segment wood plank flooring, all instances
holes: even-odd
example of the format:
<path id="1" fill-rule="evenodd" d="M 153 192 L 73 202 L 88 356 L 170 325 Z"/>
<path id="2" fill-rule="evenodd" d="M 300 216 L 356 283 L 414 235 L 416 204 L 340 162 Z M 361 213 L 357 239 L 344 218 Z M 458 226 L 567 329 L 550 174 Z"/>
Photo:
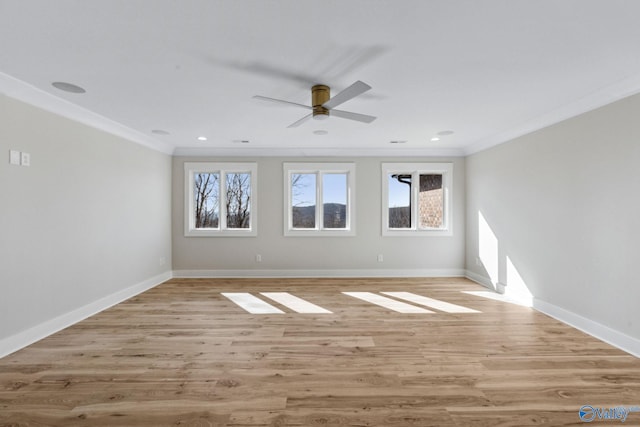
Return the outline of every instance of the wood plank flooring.
<path id="1" fill-rule="evenodd" d="M 0 426 L 387 426 L 584 426 L 577 413 L 581 406 L 607 407 L 640 405 L 640 360 L 548 317 L 524 307 L 462 293 L 483 288 L 465 279 L 174 279 L 0 360 Z M 480 313 L 398 313 L 349 296 L 341 292 L 408 292 L 473 309 Z M 224 292 L 248 292 L 260 298 L 260 292 L 288 292 L 333 313 L 298 314 L 272 300 L 267 300 L 285 314 L 250 314 L 220 294 Z M 640 425 L 640 413 L 630 413 L 624 425 Z M 611 420 L 597 426 L 621 424 Z"/>

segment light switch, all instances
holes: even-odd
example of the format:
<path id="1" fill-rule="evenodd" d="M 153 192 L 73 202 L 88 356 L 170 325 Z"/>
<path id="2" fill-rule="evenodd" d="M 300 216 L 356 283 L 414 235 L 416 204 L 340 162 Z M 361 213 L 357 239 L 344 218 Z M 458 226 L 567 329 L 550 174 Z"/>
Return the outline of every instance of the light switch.
<path id="1" fill-rule="evenodd" d="M 21 154 L 19 151 L 15 150 L 10 150 L 10 156 L 9 163 L 13 165 L 20 165 L 21 161 Z"/>
<path id="2" fill-rule="evenodd" d="M 21 155 L 21 165 L 24 166 L 30 166 L 30 154 L 28 153 L 22 152 Z"/>

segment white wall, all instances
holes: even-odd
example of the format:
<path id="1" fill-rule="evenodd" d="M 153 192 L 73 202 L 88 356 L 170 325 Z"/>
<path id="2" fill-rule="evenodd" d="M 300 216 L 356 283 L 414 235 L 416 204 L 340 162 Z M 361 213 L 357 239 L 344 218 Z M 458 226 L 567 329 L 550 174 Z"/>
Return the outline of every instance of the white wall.
<path id="1" fill-rule="evenodd" d="M 636 268 L 640 259 L 640 96 L 633 96 L 467 158 L 467 208 L 466 267 L 472 276 L 506 283 L 508 289 L 523 281 L 532 293 L 535 306 L 585 329 L 599 329 L 601 338 L 626 342 L 630 350 L 640 353 L 640 282 Z M 483 258 L 484 266 L 475 265 L 478 257 Z"/>
<path id="2" fill-rule="evenodd" d="M 357 168 L 357 236 L 308 238 L 283 236 L 283 161 L 334 162 L 336 158 L 174 158 L 0 95 L 0 100 L 0 183 L 0 356 L 69 323 L 167 278 L 173 265 L 178 275 L 440 275 L 467 273 L 476 279 L 507 284 L 507 290 L 524 283 L 540 306 L 567 319 L 620 337 L 631 337 L 631 347 L 640 341 L 639 315 L 640 287 L 634 269 L 638 253 L 640 206 L 640 95 L 629 98 L 464 159 L 407 159 L 353 158 Z M 259 169 L 259 203 L 258 236 L 254 238 L 185 238 L 183 234 L 184 190 L 184 161 L 257 161 Z M 454 233 L 452 237 L 381 237 L 380 164 L 384 161 L 454 161 Z M 9 149 L 30 152 L 31 167 L 8 165 Z M 255 254 L 262 254 L 263 263 L 255 263 Z M 377 263 L 377 254 L 384 254 L 384 263 Z"/>
<path id="3" fill-rule="evenodd" d="M 0 356 L 65 325 L 132 293 L 170 276 L 171 262 L 170 212 L 171 206 L 171 157 L 1 95 L 0 97 Z M 31 153 L 31 167 L 9 165 L 9 149 Z"/>
<path id="4" fill-rule="evenodd" d="M 375 158 L 252 158 L 197 158 L 175 157 L 173 163 L 173 267 L 176 275 L 360 275 L 364 276 L 387 275 L 462 275 L 464 271 L 464 159 L 393 159 L 394 162 L 454 161 L 454 204 L 453 237 L 381 237 L 381 162 L 390 160 Z M 258 165 L 258 236 L 237 238 L 211 237 L 184 237 L 184 174 L 183 165 L 185 161 L 256 161 Z M 354 161 L 356 165 L 356 237 L 283 237 L 283 162 L 304 162 L 337 161 Z M 262 263 L 255 262 L 256 253 L 262 256 Z M 377 254 L 385 256 L 382 264 L 377 261 Z"/>

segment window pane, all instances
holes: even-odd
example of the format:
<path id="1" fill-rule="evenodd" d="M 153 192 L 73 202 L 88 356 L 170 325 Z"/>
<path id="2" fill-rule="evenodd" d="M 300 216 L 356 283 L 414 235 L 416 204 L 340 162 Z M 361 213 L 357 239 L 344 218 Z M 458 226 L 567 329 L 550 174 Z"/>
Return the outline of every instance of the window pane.
<path id="1" fill-rule="evenodd" d="M 246 229 L 250 227 L 251 174 L 249 173 L 226 173 L 226 202 L 227 228 Z"/>
<path id="2" fill-rule="evenodd" d="M 194 198 L 195 228 L 219 228 L 219 173 L 194 173 Z"/>
<path id="3" fill-rule="evenodd" d="M 388 178 L 388 204 L 389 210 L 388 214 L 389 222 L 389 228 L 411 228 L 411 184 L 412 178 L 411 174 L 390 174 Z"/>
<path id="4" fill-rule="evenodd" d="M 443 192 L 443 180 L 441 174 L 421 174 L 419 178 L 420 182 L 418 201 L 419 213 L 419 228 L 442 228 L 444 223 L 443 218 L 443 207 L 444 203 Z"/>
<path id="5" fill-rule="evenodd" d="M 324 213 L 323 224 L 323 228 L 346 228 L 347 186 L 347 173 L 329 173 L 323 175 L 323 209 Z"/>
<path id="6" fill-rule="evenodd" d="M 293 228 L 316 228 L 316 174 L 312 173 L 305 173 L 295 174 L 291 174 L 291 194 L 292 199 L 291 204 L 292 210 L 291 215 Z"/>

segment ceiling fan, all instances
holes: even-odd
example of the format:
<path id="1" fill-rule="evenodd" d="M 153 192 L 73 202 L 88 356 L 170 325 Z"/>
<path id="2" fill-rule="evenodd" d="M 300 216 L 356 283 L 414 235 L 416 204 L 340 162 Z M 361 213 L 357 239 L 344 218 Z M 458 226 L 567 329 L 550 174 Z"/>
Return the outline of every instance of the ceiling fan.
<path id="1" fill-rule="evenodd" d="M 256 95 L 252 98 L 273 102 L 301 107 L 313 111 L 310 113 L 287 127 L 292 128 L 297 127 L 312 117 L 317 120 L 322 120 L 327 119 L 330 115 L 332 116 L 368 123 L 372 122 L 377 117 L 335 109 L 335 107 L 371 89 L 372 87 L 361 81 L 357 81 L 333 97 L 330 97 L 330 87 L 320 84 L 315 85 L 311 88 L 312 96 L 312 106 L 268 97 Z"/>

